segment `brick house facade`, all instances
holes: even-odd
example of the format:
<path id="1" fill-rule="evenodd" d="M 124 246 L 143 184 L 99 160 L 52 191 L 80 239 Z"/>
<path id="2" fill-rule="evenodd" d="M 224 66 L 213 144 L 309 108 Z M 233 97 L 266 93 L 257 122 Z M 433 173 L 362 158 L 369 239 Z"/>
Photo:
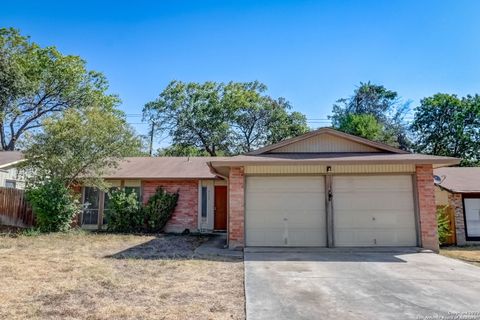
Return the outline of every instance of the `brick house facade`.
<path id="1" fill-rule="evenodd" d="M 187 229 L 190 231 L 196 231 L 198 226 L 198 180 L 146 180 L 142 182 L 142 202 L 146 203 L 148 200 L 155 192 L 158 187 L 162 187 L 168 192 L 173 193 L 178 192 L 179 196 L 177 204 L 172 216 L 165 228 L 165 232 L 182 232 Z"/>

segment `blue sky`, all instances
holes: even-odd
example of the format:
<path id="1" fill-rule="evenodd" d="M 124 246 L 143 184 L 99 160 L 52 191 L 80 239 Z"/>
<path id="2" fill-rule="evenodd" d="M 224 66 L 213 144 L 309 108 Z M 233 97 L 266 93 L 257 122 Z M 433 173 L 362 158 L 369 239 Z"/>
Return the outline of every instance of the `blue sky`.
<path id="1" fill-rule="evenodd" d="M 138 1 L 131 2 L 111 1 L 79 1 L 75 2 L 31 1 L 5 1 L 0 8 L 0 26 L 16 27 L 42 45 L 55 45 L 65 54 L 79 55 L 88 61 L 88 68 L 103 72 L 110 82 L 110 91 L 119 95 L 123 101 L 122 108 L 140 133 L 144 133 L 146 126 L 139 124 L 141 109 L 146 102 L 154 99 L 171 80 L 196 81 L 247 81 L 258 80 L 268 85 L 271 96 L 283 96 L 310 119 L 325 119 L 336 99 L 350 95 L 360 81 L 371 81 L 397 91 L 404 100 L 411 100 L 414 107 L 422 97 L 439 92 L 456 93 L 460 95 L 479 93 L 480 79 L 480 1 L 332 1 Z M 327 123 L 311 121 L 311 127 L 318 127 Z"/>

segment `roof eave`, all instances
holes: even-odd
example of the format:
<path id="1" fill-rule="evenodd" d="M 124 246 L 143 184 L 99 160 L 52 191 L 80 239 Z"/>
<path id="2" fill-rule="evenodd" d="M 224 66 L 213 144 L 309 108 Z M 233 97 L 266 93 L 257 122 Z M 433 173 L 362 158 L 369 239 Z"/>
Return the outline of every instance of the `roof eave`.
<path id="1" fill-rule="evenodd" d="M 397 160 L 393 159 L 381 160 L 370 160 L 366 159 L 360 160 L 346 160 L 316 159 L 314 160 L 279 160 L 261 161 L 255 160 L 233 161 L 212 161 L 211 164 L 215 167 L 227 167 L 251 165 L 294 165 L 317 164 L 338 164 L 342 165 L 363 164 L 416 164 L 420 165 L 429 164 L 435 165 L 438 167 L 455 165 L 459 163 L 459 159 L 425 160 L 421 159 L 401 159 Z"/>

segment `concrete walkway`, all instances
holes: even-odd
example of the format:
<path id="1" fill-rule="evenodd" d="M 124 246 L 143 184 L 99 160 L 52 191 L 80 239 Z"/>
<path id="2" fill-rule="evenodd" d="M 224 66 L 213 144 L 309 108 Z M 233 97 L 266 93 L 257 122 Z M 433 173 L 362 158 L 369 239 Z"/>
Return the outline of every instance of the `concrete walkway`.
<path id="1" fill-rule="evenodd" d="M 226 234 L 212 234 L 208 240 L 195 249 L 195 256 L 200 257 L 221 257 L 234 258 L 243 259 L 243 251 L 231 250 L 226 247 Z"/>
<path id="2" fill-rule="evenodd" d="M 418 253 L 416 249 L 400 248 L 396 250 L 333 250 L 293 250 L 289 252 L 269 250 L 246 250 L 245 259 L 246 314 L 248 320 L 265 319 L 423 319 L 428 316 L 438 319 L 452 311 L 458 319 L 480 319 L 480 268 L 469 264 L 432 253 Z"/>

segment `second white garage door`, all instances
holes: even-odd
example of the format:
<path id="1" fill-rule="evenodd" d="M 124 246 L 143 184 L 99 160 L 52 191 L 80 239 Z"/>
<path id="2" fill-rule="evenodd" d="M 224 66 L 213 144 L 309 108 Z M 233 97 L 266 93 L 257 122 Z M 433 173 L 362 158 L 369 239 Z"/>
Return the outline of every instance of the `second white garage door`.
<path id="1" fill-rule="evenodd" d="M 324 177 L 319 176 L 309 177 L 296 176 L 298 177 L 246 177 L 246 217 L 245 225 L 247 246 L 326 246 L 325 184 Z"/>
<path id="2" fill-rule="evenodd" d="M 416 235 L 412 177 L 408 175 L 376 176 L 334 176 L 333 183 L 334 229 L 335 246 L 413 246 L 417 245 Z"/>

